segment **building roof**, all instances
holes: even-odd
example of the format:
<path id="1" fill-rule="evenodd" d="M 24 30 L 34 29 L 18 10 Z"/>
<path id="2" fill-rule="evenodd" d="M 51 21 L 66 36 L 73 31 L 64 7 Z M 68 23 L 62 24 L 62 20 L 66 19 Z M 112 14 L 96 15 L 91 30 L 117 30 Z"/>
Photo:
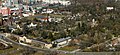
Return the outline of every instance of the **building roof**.
<path id="1" fill-rule="evenodd" d="M 57 43 L 64 41 L 69 40 L 67 39 L 71 39 L 71 37 L 68 37 L 64 38 L 58 39 L 52 42 L 59 42 Z"/>

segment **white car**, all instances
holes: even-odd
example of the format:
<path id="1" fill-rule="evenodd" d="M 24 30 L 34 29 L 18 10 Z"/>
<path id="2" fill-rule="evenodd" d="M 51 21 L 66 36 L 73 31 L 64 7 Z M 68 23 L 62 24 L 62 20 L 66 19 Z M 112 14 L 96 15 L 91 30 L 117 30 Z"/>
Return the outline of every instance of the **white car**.
<path id="1" fill-rule="evenodd" d="M 43 9 L 44 10 L 40 13 L 42 14 L 46 14 L 44 13 L 50 14 L 54 12 L 54 10 L 52 9 Z"/>
<path id="2" fill-rule="evenodd" d="M 30 15 L 26 13 L 21 14 L 24 16 L 22 17 L 28 17 Z"/>

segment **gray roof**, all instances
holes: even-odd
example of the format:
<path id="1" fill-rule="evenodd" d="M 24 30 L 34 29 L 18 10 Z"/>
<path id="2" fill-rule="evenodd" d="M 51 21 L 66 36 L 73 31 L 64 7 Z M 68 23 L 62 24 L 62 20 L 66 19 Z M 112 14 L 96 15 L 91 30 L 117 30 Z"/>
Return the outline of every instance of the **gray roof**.
<path id="1" fill-rule="evenodd" d="M 65 41 L 71 38 L 72 37 L 65 37 L 67 38 L 63 38 L 55 40 L 54 42 L 59 42 L 57 43 L 64 41 Z"/>

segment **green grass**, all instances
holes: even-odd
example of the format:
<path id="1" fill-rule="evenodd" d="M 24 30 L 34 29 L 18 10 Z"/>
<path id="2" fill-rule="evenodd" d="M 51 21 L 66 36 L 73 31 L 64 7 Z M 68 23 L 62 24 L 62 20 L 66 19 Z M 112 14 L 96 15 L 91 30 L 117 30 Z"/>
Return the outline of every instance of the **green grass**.
<path id="1" fill-rule="evenodd" d="M 0 54 L 8 52 L 15 50 L 17 50 L 17 49 L 22 47 L 14 46 L 13 47 L 8 49 L 0 50 Z"/>
<path id="2" fill-rule="evenodd" d="M 78 47 L 79 46 L 66 46 L 64 47 L 59 49 L 59 50 L 70 51 L 76 50 Z"/>
<path id="3" fill-rule="evenodd" d="M 3 53 L 12 51 L 18 49 L 16 48 L 9 48 L 11 49 L 0 50 L 0 54 Z"/>
<path id="4" fill-rule="evenodd" d="M 33 55 L 45 55 L 43 54 L 45 53 L 37 52 Z"/>
<path id="5" fill-rule="evenodd" d="M 59 18 L 66 17 L 65 15 L 58 15 L 50 14 L 50 16 Z"/>
<path id="6" fill-rule="evenodd" d="M 56 14 L 49 14 L 50 16 L 58 18 L 66 17 L 66 15 L 62 15 Z M 47 16 L 47 14 L 41 14 L 41 16 Z M 38 14 L 37 16 L 39 16 Z"/>
<path id="7" fill-rule="evenodd" d="M 43 41 L 51 42 L 51 39 L 44 39 Z"/>

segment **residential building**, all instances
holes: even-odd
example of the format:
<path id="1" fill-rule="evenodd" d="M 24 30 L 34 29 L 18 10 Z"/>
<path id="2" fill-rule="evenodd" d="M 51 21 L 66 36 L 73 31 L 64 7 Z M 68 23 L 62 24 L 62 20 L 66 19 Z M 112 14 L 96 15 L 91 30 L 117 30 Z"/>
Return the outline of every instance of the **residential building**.
<path id="1" fill-rule="evenodd" d="M 2 16 L 6 16 L 10 15 L 10 9 L 7 7 L 3 7 L 0 9 L 1 11 Z"/>
<path id="2" fill-rule="evenodd" d="M 27 26 L 29 27 L 36 27 L 38 25 L 36 24 L 32 23 Z"/>
<path id="3" fill-rule="evenodd" d="M 68 37 L 64 38 L 58 39 L 54 41 L 52 41 L 52 44 L 54 44 L 58 47 L 66 45 L 72 40 L 71 37 Z"/>
<path id="4" fill-rule="evenodd" d="M 52 44 L 47 44 L 46 42 L 45 47 L 45 48 L 50 49 L 52 46 Z"/>
<path id="5" fill-rule="evenodd" d="M 113 10 L 115 8 L 113 7 L 106 7 L 107 10 Z"/>
<path id="6" fill-rule="evenodd" d="M 70 1 L 62 0 L 42 0 L 42 2 L 51 3 L 49 4 L 59 3 L 63 5 L 70 5 Z"/>
<path id="7" fill-rule="evenodd" d="M 19 3 L 23 3 L 32 4 L 42 1 L 40 0 L 19 0 Z"/>
<path id="8" fill-rule="evenodd" d="M 18 0 L 4 0 L 5 6 L 9 6 L 16 5 L 18 4 Z"/>

